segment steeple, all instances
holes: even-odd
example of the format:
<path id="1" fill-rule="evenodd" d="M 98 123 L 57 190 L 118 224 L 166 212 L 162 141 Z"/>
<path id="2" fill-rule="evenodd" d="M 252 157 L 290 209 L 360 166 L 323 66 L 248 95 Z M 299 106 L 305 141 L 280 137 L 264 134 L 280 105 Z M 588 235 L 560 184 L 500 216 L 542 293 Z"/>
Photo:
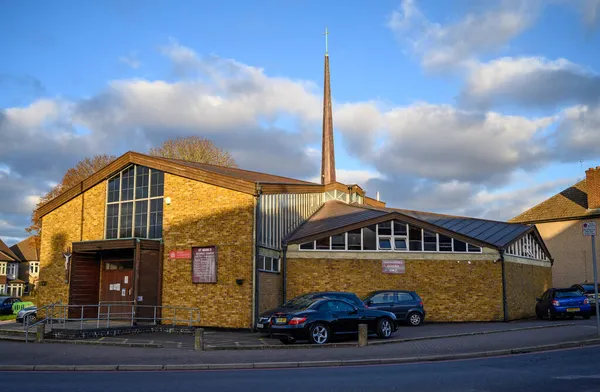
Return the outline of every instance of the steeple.
<path id="1" fill-rule="evenodd" d="M 334 141 L 332 115 L 332 107 L 330 85 L 330 79 L 329 60 L 327 44 L 328 33 L 327 28 L 325 33 L 326 41 L 324 86 L 323 115 L 322 155 L 321 180 L 321 184 L 328 184 L 336 182 L 334 147 Z"/>

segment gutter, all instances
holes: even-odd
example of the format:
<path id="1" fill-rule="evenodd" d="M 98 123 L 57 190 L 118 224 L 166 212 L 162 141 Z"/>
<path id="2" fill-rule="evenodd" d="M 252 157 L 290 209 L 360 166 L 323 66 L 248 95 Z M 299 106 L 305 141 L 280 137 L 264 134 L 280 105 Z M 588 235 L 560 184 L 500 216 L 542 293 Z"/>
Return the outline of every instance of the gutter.
<path id="1" fill-rule="evenodd" d="M 501 263 L 502 273 L 502 288 L 503 310 L 503 321 L 506 322 L 508 321 L 508 306 L 506 288 L 506 278 L 505 265 L 504 252 L 505 252 L 504 248 L 500 248 L 499 251 Z"/>

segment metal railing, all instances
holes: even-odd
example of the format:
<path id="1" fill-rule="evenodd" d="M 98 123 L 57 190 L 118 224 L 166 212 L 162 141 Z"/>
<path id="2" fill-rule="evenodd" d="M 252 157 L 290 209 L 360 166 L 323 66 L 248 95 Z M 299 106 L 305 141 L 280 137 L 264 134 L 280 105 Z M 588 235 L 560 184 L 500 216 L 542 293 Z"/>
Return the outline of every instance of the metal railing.
<path id="1" fill-rule="evenodd" d="M 138 323 L 144 323 L 168 325 L 185 325 L 192 326 L 200 322 L 200 309 L 174 306 L 137 305 L 132 302 L 101 302 L 95 305 L 67 305 L 60 303 L 52 303 L 41 308 L 36 311 L 38 318 L 35 323 L 30 323 L 27 316 L 23 321 L 26 338 L 26 342 L 28 342 L 29 329 L 42 324 L 50 325 L 52 329 L 56 329 L 55 324 L 62 324 L 62 329 L 76 329 L 83 330 L 87 328 L 109 328 L 117 322 L 122 326 L 134 326 Z"/>

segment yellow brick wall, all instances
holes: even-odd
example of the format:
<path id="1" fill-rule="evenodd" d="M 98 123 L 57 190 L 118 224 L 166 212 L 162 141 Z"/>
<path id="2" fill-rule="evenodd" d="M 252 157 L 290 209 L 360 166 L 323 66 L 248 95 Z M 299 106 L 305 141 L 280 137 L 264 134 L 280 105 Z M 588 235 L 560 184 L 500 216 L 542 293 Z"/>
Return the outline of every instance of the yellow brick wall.
<path id="1" fill-rule="evenodd" d="M 164 251 L 163 284 L 162 299 L 163 305 L 196 307 L 200 309 L 201 325 L 208 326 L 236 328 L 250 328 L 252 324 L 252 301 L 253 289 L 252 280 L 254 247 L 253 240 L 254 197 L 250 195 L 183 178 L 165 173 L 165 186 L 164 195 L 171 198 L 171 205 L 164 205 L 163 231 Z M 208 246 L 217 245 L 217 284 L 192 284 L 191 279 L 191 259 L 169 259 L 169 251 L 190 249 L 194 246 Z M 236 284 L 236 279 L 244 279 L 243 285 Z M 169 311 L 165 310 L 165 315 L 169 316 Z"/>
<path id="2" fill-rule="evenodd" d="M 427 313 L 427 320 L 441 322 L 470 321 L 501 321 L 503 317 L 501 263 L 488 260 L 472 260 L 470 265 L 467 261 L 445 260 L 406 260 L 406 274 L 383 274 L 381 260 L 288 258 L 287 299 L 311 291 L 350 291 L 362 296 L 373 290 L 400 289 L 416 291 L 423 299 Z"/>
<path id="3" fill-rule="evenodd" d="M 282 275 L 268 272 L 259 272 L 259 312 L 261 312 L 280 306 L 283 300 L 282 286 L 283 284 Z"/>
<path id="4" fill-rule="evenodd" d="M 74 243 L 82 240 L 100 240 L 104 238 L 104 224 L 106 183 L 103 182 L 51 212 L 42 218 L 42 225 L 40 255 L 40 275 L 39 280 L 47 282 L 45 286 L 38 285 L 38 305 L 43 305 L 60 300 L 64 303 L 68 303 L 68 286 L 65 282 L 65 273 L 63 252 Z M 83 225 L 81 220 L 82 202 L 85 207 Z"/>
<path id="5" fill-rule="evenodd" d="M 535 316 L 536 297 L 540 297 L 552 284 L 552 268 L 540 266 L 514 263 L 515 262 L 505 262 L 505 268 L 506 288 L 508 315 L 509 320 L 521 319 Z"/>

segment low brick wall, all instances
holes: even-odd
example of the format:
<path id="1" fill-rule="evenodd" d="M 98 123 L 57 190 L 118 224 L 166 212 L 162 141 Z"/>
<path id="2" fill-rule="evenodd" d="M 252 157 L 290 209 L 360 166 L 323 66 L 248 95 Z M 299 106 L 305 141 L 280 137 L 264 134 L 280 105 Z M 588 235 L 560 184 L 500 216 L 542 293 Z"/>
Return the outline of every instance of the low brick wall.
<path id="1" fill-rule="evenodd" d="M 532 317 L 535 317 L 536 297 L 540 297 L 552 284 L 552 268 L 532 265 L 520 264 L 513 262 L 505 262 L 507 304 L 508 310 L 508 319 L 513 320 Z"/>
<path id="2" fill-rule="evenodd" d="M 46 336 L 50 338 L 71 340 L 86 339 L 112 336 L 127 335 L 154 332 L 165 332 L 175 334 L 194 334 L 196 328 L 194 327 L 171 326 L 155 325 L 149 325 L 147 326 L 119 327 L 109 328 L 87 329 L 80 330 L 78 329 L 61 329 L 58 327 L 47 333 Z"/>

